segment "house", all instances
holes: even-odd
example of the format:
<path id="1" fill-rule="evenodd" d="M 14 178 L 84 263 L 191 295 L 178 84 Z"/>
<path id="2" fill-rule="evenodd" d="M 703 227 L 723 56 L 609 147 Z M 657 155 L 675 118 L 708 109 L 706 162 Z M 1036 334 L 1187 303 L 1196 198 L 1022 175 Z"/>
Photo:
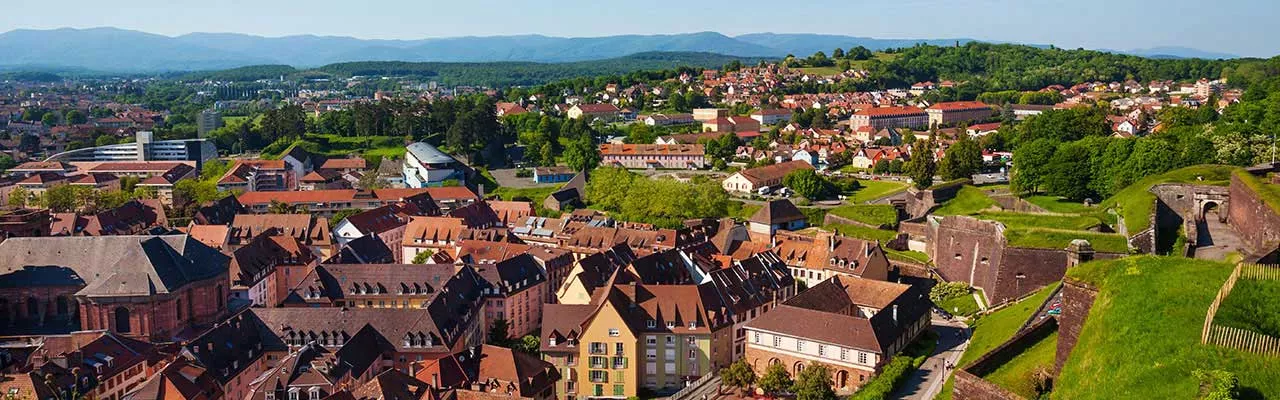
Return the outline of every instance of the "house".
<path id="1" fill-rule="evenodd" d="M 420 381 L 429 383 L 441 390 L 458 390 L 460 399 L 467 396 L 462 393 L 482 393 L 481 398 L 505 399 L 556 400 L 556 386 L 561 377 L 560 369 L 532 355 L 502 347 L 485 344 L 437 360 L 420 362 L 415 377 Z"/>
<path id="2" fill-rule="evenodd" d="M 638 118 L 640 121 L 650 126 L 667 126 L 692 124 L 697 122 L 694 118 L 693 114 L 684 113 L 680 114 L 664 114 L 658 113 Z"/>
<path id="3" fill-rule="evenodd" d="M 509 115 L 516 115 L 525 113 L 527 110 L 519 104 L 510 102 L 498 102 L 495 104 L 496 110 L 496 116 L 500 118 Z"/>
<path id="4" fill-rule="evenodd" d="M 543 321 L 543 303 L 547 296 L 547 277 L 536 258 L 526 253 L 519 253 L 501 260 L 491 260 L 472 264 L 478 274 L 489 283 L 491 290 L 486 291 L 484 303 L 485 322 L 485 332 L 491 332 L 496 321 L 506 321 L 508 337 L 517 339 L 532 333 L 536 334 Z M 494 242 L 468 241 L 466 243 L 484 244 Z M 464 257 L 460 254 L 458 259 L 465 262 Z"/>
<path id="5" fill-rule="evenodd" d="M 406 227 L 412 217 L 417 216 L 439 215 L 439 210 L 431 203 L 425 203 L 432 206 L 426 210 L 421 209 L 417 204 L 409 202 L 391 204 L 349 216 L 338 223 L 333 230 L 339 245 L 344 246 L 356 239 L 369 235 L 379 236 L 382 242 L 389 245 L 394 254 L 400 254 L 400 247 Z"/>
<path id="6" fill-rule="evenodd" d="M 758 122 L 762 126 L 774 126 L 781 122 L 785 122 L 790 120 L 792 113 L 792 111 L 785 109 L 764 109 L 753 112 L 750 117 Z"/>
<path id="7" fill-rule="evenodd" d="M 275 337 L 256 314 L 249 312 L 240 312 L 212 326 L 208 330 L 184 343 L 175 362 L 195 364 L 213 373 L 207 374 L 213 379 L 215 387 L 228 399 L 243 399 L 248 393 L 253 382 L 265 372 L 278 366 L 278 361 L 288 356 L 288 346 Z M 183 373 L 194 377 L 189 369 Z M 164 400 L 158 398 L 138 400 Z M 195 400 L 216 400 L 212 399 L 190 399 Z"/>
<path id="8" fill-rule="evenodd" d="M 923 290 L 909 285 L 837 275 L 798 294 L 779 306 L 746 324 L 745 329 L 748 340 L 744 359 L 761 376 L 769 365 L 782 364 L 793 377 L 812 363 L 824 364 L 832 374 L 833 389 L 840 395 L 852 393 L 881 371 L 897 354 L 929 328 L 931 303 Z"/>
<path id="9" fill-rule="evenodd" d="M 706 167 L 704 148 L 701 144 L 683 145 L 625 144 L 601 144 L 599 148 L 602 158 L 602 165 L 641 169 L 645 168 L 654 169 L 658 168 L 669 169 L 700 169 Z"/>
<path id="10" fill-rule="evenodd" d="M 576 104 L 568 109 L 566 114 L 569 119 L 574 119 L 599 120 L 603 122 L 613 122 L 617 121 L 621 118 L 619 108 L 612 104 Z"/>
<path id="11" fill-rule="evenodd" d="M 978 122 L 986 120 L 990 118 L 995 114 L 995 110 L 990 106 L 984 103 L 977 101 L 958 101 L 956 102 L 942 102 L 933 104 L 925 110 L 928 115 L 928 126 L 947 126 L 956 124 L 962 122 Z"/>
<path id="12" fill-rule="evenodd" d="M 544 208 L 557 211 L 563 211 L 570 207 L 580 207 L 584 205 L 586 182 L 586 172 L 579 172 L 559 189 L 554 192 L 544 199 L 542 204 Z"/>
<path id="13" fill-rule="evenodd" d="M 781 230 L 797 230 L 806 227 L 807 216 L 786 199 L 778 199 L 769 201 L 749 218 L 749 230 L 753 241 L 771 242 L 774 234 Z"/>
<path id="14" fill-rule="evenodd" d="M 127 393 L 120 399 L 129 400 L 218 400 L 227 396 L 214 377 L 215 373 L 184 358 L 180 357 L 165 365 L 155 374 Z"/>
<path id="15" fill-rule="evenodd" d="M 1017 120 L 1023 120 L 1031 116 L 1039 115 L 1048 110 L 1052 110 L 1054 106 L 1050 105 L 1019 104 L 1013 104 L 1009 106 L 1012 110 Z"/>
<path id="16" fill-rule="evenodd" d="M 972 137 L 981 137 L 998 131 L 1002 123 L 995 122 L 997 123 L 987 123 L 970 125 L 967 129 L 967 134 Z"/>
<path id="17" fill-rule="evenodd" d="M 421 188 L 431 186 L 443 186 L 446 180 L 455 180 L 465 185 L 467 170 L 461 162 L 442 152 L 435 147 L 424 142 L 416 142 L 406 147 L 407 151 L 402 167 L 405 185 L 411 188 Z"/>
<path id="18" fill-rule="evenodd" d="M 815 168 L 809 163 L 804 161 L 787 161 L 785 162 L 747 169 L 736 172 L 722 182 L 722 186 L 727 192 L 756 193 L 760 188 L 780 186 L 784 177 L 791 172 L 802 169 L 811 169 Z"/>
<path id="19" fill-rule="evenodd" d="M 295 238 L 313 253 L 323 258 L 327 258 L 333 255 L 335 249 L 331 231 L 327 218 L 308 214 L 241 214 L 235 216 L 230 226 L 229 233 L 229 240 L 224 249 L 234 251 L 240 247 L 247 245 L 261 235 L 271 230 L 275 231 L 277 235 L 283 235 Z"/>
<path id="20" fill-rule="evenodd" d="M 333 171 L 341 174 L 345 174 L 357 172 L 364 172 L 367 168 L 367 160 L 361 157 L 351 157 L 349 158 L 334 158 L 325 160 L 317 170 L 329 171 Z"/>
<path id="21" fill-rule="evenodd" d="M 59 398 L 57 393 L 70 390 L 85 398 L 120 398 L 154 374 L 162 357 L 157 345 L 103 330 L 92 330 L 58 334 L 15 338 L 1 341 L 4 350 L 5 368 L 19 373 L 0 375 L 0 385 L 8 386 L 6 396 L 17 399 L 27 389 L 30 398 Z M 23 377 L 34 377 L 20 388 L 9 384 Z"/>
<path id="22" fill-rule="evenodd" d="M 282 233 L 277 228 L 270 228 L 256 236 L 246 244 L 237 248 L 231 252 L 232 259 L 229 268 L 231 280 L 231 301 L 246 305 L 276 307 L 284 300 L 288 290 L 294 286 L 297 280 L 321 260 L 304 244 L 296 238 Z"/>
<path id="23" fill-rule="evenodd" d="M 729 117 L 722 117 L 702 122 L 702 130 L 710 132 L 760 132 L 761 124 L 756 120 L 748 117 L 734 116 Z"/>
<path id="24" fill-rule="evenodd" d="M 266 191 L 285 191 L 297 189 L 297 180 L 300 175 L 283 160 L 236 160 L 229 169 L 217 182 L 218 189 L 224 191 L 241 191 L 245 192 Z"/>
<path id="25" fill-rule="evenodd" d="M 798 235 L 787 235 L 779 239 L 774 247 L 769 250 L 775 253 L 787 266 L 796 281 L 805 282 L 809 288 L 835 275 L 853 276 L 867 279 L 888 280 L 890 265 L 885 252 L 878 242 L 847 237 L 834 233 L 822 231 L 813 237 Z"/>
<path id="26" fill-rule="evenodd" d="M 570 180 L 576 175 L 576 171 L 564 166 L 554 166 L 550 167 L 536 167 L 533 171 L 534 183 L 553 183 L 566 182 Z"/>
<path id="27" fill-rule="evenodd" d="M 489 200 L 485 201 L 497 216 L 497 226 L 509 228 L 513 228 L 520 222 L 524 221 L 529 217 L 536 216 L 536 211 L 533 203 L 526 201 L 507 201 Z"/>
<path id="28" fill-rule="evenodd" d="M 927 112 L 919 108 L 910 106 L 892 106 L 890 107 L 883 107 L 869 108 L 857 111 L 850 117 L 850 128 L 856 131 L 861 127 L 868 126 L 877 131 L 886 128 L 906 128 L 919 129 L 926 128 L 929 123 L 929 116 Z"/>

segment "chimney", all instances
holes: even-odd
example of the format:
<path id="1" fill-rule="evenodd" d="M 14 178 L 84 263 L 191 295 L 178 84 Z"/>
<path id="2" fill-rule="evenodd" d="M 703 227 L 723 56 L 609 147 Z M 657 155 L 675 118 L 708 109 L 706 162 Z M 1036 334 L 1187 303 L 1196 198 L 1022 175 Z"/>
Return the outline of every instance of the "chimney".
<path id="1" fill-rule="evenodd" d="M 829 244 L 829 251 L 834 251 L 834 250 L 836 246 L 836 237 L 834 234 L 830 236 L 828 240 Z"/>

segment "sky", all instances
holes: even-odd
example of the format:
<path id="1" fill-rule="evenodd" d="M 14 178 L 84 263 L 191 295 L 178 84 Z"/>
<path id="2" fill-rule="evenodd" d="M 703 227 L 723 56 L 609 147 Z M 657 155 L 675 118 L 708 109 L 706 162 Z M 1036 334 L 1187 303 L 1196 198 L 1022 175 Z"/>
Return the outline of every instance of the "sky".
<path id="1" fill-rule="evenodd" d="M 714 31 L 730 35 L 759 32 L 836 34 L 882 38 L 971 38 L 981 40 L 1056 45 L 1060 47 L 1125 50 L 1165 46 L 1179 46 L 1246 56 L 1271 57 L 1280 53 L 1280 0 L 820 0 L 798 1 L 761 0 L 635 1 L 599 0 L 189 0 L 6 0 L 0 16 L 0 31 L 19 29 L 87 28 L 108 26 L 173 36 L 194 32 L 228 32 L 270 36 L 309 34 L 383 39 L 530 34 L 573 37 Z"/>

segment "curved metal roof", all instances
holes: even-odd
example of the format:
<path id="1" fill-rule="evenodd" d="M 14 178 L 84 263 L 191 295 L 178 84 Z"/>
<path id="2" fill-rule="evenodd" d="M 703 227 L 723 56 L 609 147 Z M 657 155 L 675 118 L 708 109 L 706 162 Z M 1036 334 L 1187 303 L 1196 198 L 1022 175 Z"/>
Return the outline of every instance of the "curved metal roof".
<path id="1" fill-rule="evenodd" d="M 447 164 L 457 162 L 454 158 L 444 153 L 432 145 L 422 142 L 416 142 L 407 146 L 407 151 L 422 163 L 429 164 Z"/>

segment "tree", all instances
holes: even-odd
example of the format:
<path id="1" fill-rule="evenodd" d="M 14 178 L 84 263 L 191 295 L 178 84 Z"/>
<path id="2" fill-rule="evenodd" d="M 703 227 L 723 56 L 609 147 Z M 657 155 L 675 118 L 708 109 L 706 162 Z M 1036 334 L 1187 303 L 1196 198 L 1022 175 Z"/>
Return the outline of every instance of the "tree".
<path id="1" fill-rule="evenodd" d="M 17 187 L 9 193 L 8 205 L 12 207 L 26 207 L 33 199 L 32 193 L 26 189 L 21 187 Z"/>
<path id="2" fill-rule="evenodd" d="M 336 211 L 329 219 L 331 226 L 336 226 L 344 220 L 353 215 L 361 213 L 366 210 L 352 208 Z"/>
<path id="3" fill-rule="evenodd" d="M 843 167 L 851 164 L 853 156 L 853 150 L 846 150 L 840 152 L 829 154 L 827 158 L 827 168 L 830 170 L 837 170 Z"/>
<path id="4" fill-rule="evenodd" d="M 87 122 L 87 118 L 84 113 L 78 110 L 69 110 L 65 115 L 65 120 L 68 124 L 72 125 L 83 124 Z"/>
<path id="5" fill-rule="evenodd" d="M 1010 184 L 1012 190 L 1016 193 L 1035 193 L 1039 191 L 1047 173 L 1048 166 L 1059 143 L 1054 140 L 1045 138 L 1035 140 L 1018 146 L 1014 153 L 1014 161 Z"/>
<path id="6" fill-rule="evenodd" d="M 927 144 L 914 151 L 910 158 L 904 165 L 904 171 L 913 181 L 914 186 L 919 189 L 925 189 L 932 186 L 935 173 L 937 168 L 932 149 L 930 145 Z"/>
<path id="7" fill-rule="evenodd" d="M 880 159 L 874 164 L 873 169 L 873 173 L 878 174 L 885 174 L 890 173 L 890 161 L 886 159 Z"/>
<path id="8" fill-rule="evenodd" d="M 17 166 L 18 164 L 11 156 L 7 155 L 0 155 L 0 171 L 6 171 Z"/>
<path id="9" fill-rule="evenodd" d="M 832 58 L 837 58 L 837 59 L 845 57 L 845 53 L 843 49 L 839 48 L 835 48 L 832 54 Z"/>
<path id="10" fill-rule="evenodd" d="M 521 338 L 519 342 L 514 344 L 514 349 L 527 353 L 536 355 L 539 353 L 540 341 L 538 337 L 533 335 L 526 335 Z"/>
<path id="11" fill-rule="evenodd" d="M 938 167 L 939 173 L 944 179 L 949 180 L 964 178 L 968 178 L 982 170 L 982 152 L 980 146 L 966 134 L 962 132 L 958 141 L 948 148 Z"/>
<path id="12" fill-rule="evenodd" d="M 1090 181 L 1092 174 L 1090 148 L 1082 141 L 1067 143 L 1059 147 L 1052 156 L 1049 163 L 1045 168 L 1046 175 L 1043 180 L 1045 191 L 1051 194 L 1064 197 L 1072 201 L 1080 201 L 1091 196 Z"/>
<path id="13" fill-rule="evenodd" d="M 745 360 L 740 358 L 729 365 L 730 366 L 721 370 L 720 375 L 723 383 L 731 387 L 737 388 L 744 391 L 750 387 L 755 382 L 756 376 L 754 370 Z"/>
<path id="14" fill-rule="evenodd" d="M 56 113 L 50 112 L 44 114 L 41 118 L 42 124 L 48 127 L 56 126 L 59 121 L 59 117 Z"/>
<path id="15" fill-rule="evenodd" d="M 426 264 L 431 258 L 434 253 L 432 250 L 426 249 L 428 250 L 423 250 L 415 255 L 411 262 L 414 264 Z"/>
<path id="16" fill-rule="evenodd" d="M 870 59 L 874 56 L 872 52 L 867 48 L 860 45 L 850 49 L 848 53 L 850 57 L 854 60 L 866 60 Z"/>
<path id="17" fill-rule="evenodd" d="M 587 171 L 595 169 L 598 166 L 602 159 L 594 143 L 594 139 L 589 135 L 583 135 L 569 145 L 566 149 L 563 156 L 564 160 L 569 167 L 576 171 Z"/>
<path id="18" fill-rule="evenodd" d="M 802 168 L 793 171 L 784 176 L 783 181 L 784 186 L 788 187 L 807 199 L 814 200 L 821 200 L 834 193 L 834 185 L 824 177 L 817 174 L 814 169 L 806 168 Z"/>
<path id="19" fill-rule="evenodd" d="M 766 369 L 765 373 L 758 381 L 758 387 L 767 394 L 777 394 L 791 387 L 793 383 L 791 378 L 787 372 L 785 367 L 780 363 L 772 363 Z"/>
<path id="20" fill-rule="evenodd" d="M 500 318 L 493 321 L 488 334 L 488 338 L 487 342 L 490 344 L 506 347 L 510 346 L 510 325 L 508 321 Z"/>
<path id="21" fill-rule="evenodd" d="M 69 185 L 58 185 L 45 191 L 41 197 L 43 205 L 52 211 L 62 213 L 79 211 L 86 204 L 89 197 L 89 193 L 92 189 L 84 187 Z"/>
<path id="22" fill-rule="evenodd" d="M 276 200 L 272 200 L 267 209 L 267 212 L 271 214 L 292 214 L 301 213 L 301 209 L 294 205 Z"/>
<path id="23" fill-rule="evenodd" d="M 793 385 L 792 390 L 796 395 L 796 400 L 831 400 L 837 398 L 832 386 L 831 372 L 826 366 L 816 363 L 812 363 L 799 372 Z"/>

